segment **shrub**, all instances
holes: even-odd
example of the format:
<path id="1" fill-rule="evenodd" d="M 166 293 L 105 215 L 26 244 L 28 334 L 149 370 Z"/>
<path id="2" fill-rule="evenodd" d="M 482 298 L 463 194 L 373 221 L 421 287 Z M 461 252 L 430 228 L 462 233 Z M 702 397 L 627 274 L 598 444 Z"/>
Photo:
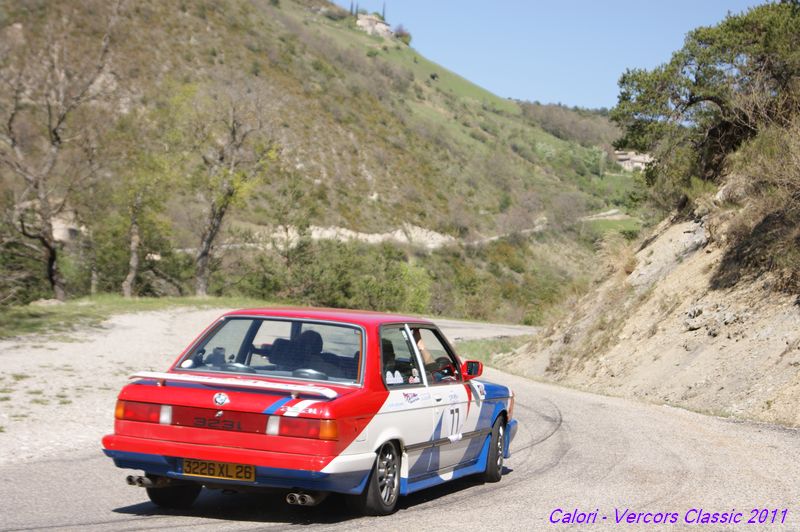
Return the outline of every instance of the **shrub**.
<path id="1" fill-rule="evenodd" d="M 394 30 L 394 34 L 396 38 L 405 44 L 409 46 L 412 39 L 412 35 L 402 24 L 397 26 Z"/>
<path id="2" fill-rule="evenodd" d="M 764 271 L 771 271 L 778 277 L 777 289 L 800 294 L 800 118 L 797 118 L 785 127 L 774 126 L 762 132 L 740 149 L 733 158 L 733 168 L 747 177 L 752 190 L 747 206 L 739 212 L 730 226 L 728 233 L 729 246 L 712 280 L 712 286 L 716 288 L 730 287 L 744 278 L 755 276 Z"/>

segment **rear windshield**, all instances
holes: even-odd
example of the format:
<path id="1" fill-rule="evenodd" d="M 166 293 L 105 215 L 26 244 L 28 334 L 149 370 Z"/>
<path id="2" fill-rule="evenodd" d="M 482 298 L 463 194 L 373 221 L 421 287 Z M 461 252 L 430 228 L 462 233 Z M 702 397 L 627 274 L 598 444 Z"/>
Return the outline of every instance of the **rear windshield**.
<path id="1" fill-rule="evenodd" d="M 362 330 L 353 326 L 307 321 L 252 318 L 227 318 L 204 338 L 176 366 L 183 371 L 215 371 L 229 373 L 253 374 L 311 380 L 334 381 L 340 383 L 358 383 L 360 379 L 362 340 Z"/>

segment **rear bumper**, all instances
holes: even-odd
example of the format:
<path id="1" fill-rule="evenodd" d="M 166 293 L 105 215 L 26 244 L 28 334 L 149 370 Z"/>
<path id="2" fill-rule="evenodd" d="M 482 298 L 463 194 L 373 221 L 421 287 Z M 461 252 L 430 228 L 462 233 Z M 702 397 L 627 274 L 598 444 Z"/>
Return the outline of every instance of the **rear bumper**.
<path id="1" fill-rule="evenodd" d="M 315 490 L 351 494 L 361 493 L 366 483 L 374 457 L 373 453 L 361 459 L 331 460 L 330 457 L 323 457 L 234 448 L 214 447 L 203 445 L 155 440 L 114 435 L 103 438 L 104 453 L 113 459 L 116 467 L 141 470 L 150 474 L 211 484 L 225 484 L 258 487 Z M 182 458 L 189 458 L 252 465 L 256 466 L 256 482 L 248 482 L 183 475 Z M 341 467 L 330 467 L 337 463 Z"/>

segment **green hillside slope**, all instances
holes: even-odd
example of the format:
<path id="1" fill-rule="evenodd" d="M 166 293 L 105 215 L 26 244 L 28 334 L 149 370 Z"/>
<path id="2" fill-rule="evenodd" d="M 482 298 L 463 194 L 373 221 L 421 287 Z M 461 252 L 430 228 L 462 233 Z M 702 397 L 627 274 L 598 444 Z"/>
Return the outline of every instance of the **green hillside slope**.
<path id="1" fill-rule="evenodd" d="M 135 277 L 136 293 L 153 294 L 187 290 L 209 201 L 209 182 L 197 180 L 201 151 L 192 152 L 199 129 L 210 146 L 221 141 L 214 125 L 223 120 L 226 101 L 254 106 L 262 142 L 274 148 L 256 178 L 247 181 L 228 210 L 212 253 L 212 292 L 282 297 L 320 304 L 402 307 L 470 316 L 539 319 L 541 306 L 579 279 L 589 251 L 577 220 L 585 214 L 625 203 L 634 184 L 625 177 L 608 176 L 605 149 L 548 133 L 517 102 L 502 99 L 432 62 L 398 40 L 367 35 L 355 26 L 355 20 L 326 2 L 280 0 L 165 2 L 122 3 L 110 33 L 107 68 L 90 90 L 103 94 L 73 114 L 66 127 L 95 132 L 86 172 L 94 176 L 75 188 L 61 182 L 70 172 L 57 173 L 69 209 L 81 225 L 79 243 L 67 244 L 58 261 L 75 296 L 96 288 L 116 292 L 129 266 L 131 190 L 147 191 L 140 218 L 142 270 Z M 374 253 L 424 278 L 432 287 L 418 302 L 322 297 L 309 280 L 288 282 L 292 270 L 289 252 L 265 258 L 271 236 L 285 224 L 343 228 L 366 233 L 391 232 L 410 224 L 457 238 L 450 250 L 415 251 L 387 244 L 396 251 L 362 250 L 334 243 L 336 257 Z M 20 38 L 28 51 L 47 47 L 60 16 L 72 22 L 65 40 L 68 48 L 92 58 L 114 6 L 104 2 L 72 2 L 62 6 L 7 2 L 0 4 L 1 40 L 12 48 Z M 10 212 L 18 212 L 25 185 L 6 167 L 1 177 Z M 46 282 L 19 274 L 24 287 L 9 301 L 25 301 L 48 293 Z M 65 150 L 64 165 L 86 155 L 86 145 Z M 9 271 L 25 270 L 16 257 L 0 258 L 0 266 Z M 488 236 L 523 234 L 498 253 L 507 240 L 487 242 Z M 317 263 L 322 244 L 311 244 L 306 266 Z M 18 239 L 13 220 L 5 220 L 6 241 Z M 32 71 L 47 67 L 25 56 Z M 341 268 L 359 272 L 359 268 L 342 258 Z M 13 70 L 13 55 L 7 55 L 2 67 Z M 347 293 L 351 289 L 327 287 L 327 291 Z M 455 265 L 468 271 L 451 275 Z M 366 263 L 363 275 L 373 275 Z"/>

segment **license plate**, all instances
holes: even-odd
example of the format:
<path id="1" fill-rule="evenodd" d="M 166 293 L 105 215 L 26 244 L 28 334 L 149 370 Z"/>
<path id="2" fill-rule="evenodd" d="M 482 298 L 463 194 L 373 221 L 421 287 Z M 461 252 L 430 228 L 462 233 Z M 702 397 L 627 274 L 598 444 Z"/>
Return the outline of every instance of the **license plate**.
<path id="1" fill-rule="evenodd" d="M 183 459 L 183 475 L 253 482 L 256 480 L 255 466 L 251 465 L 196 460 L 190 459 Z"/>

